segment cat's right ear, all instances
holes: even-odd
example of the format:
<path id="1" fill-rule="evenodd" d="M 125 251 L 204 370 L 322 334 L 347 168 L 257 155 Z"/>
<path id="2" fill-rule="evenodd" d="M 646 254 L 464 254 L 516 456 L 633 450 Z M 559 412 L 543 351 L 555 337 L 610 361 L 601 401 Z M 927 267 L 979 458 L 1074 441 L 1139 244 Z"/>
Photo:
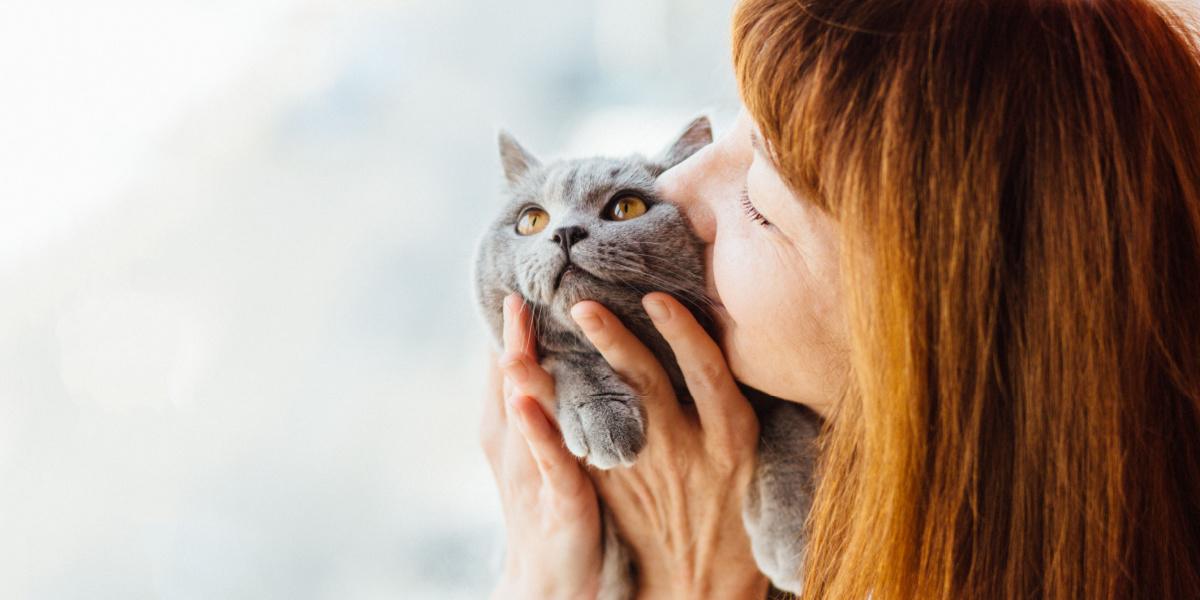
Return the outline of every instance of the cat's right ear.
<path id="1" fill-rule="evenodd" d="M 514 185 L 522 179 L 532 169 L 540 166 L 540 162 L 531 154 L 520 145 L 512 135 L 505 131 L 501 130 L 498 137 L 500 156 L 505 176 L 510 186 Z"/>
<path id="2" fill-rule="evenodd" d="M 664 169 L 668 169 L 676 165 L 713 141 L 711 124 L 707 116 L 700 116 L 689 123 L 676 140 L 660 156 L 658 161 Z"/>

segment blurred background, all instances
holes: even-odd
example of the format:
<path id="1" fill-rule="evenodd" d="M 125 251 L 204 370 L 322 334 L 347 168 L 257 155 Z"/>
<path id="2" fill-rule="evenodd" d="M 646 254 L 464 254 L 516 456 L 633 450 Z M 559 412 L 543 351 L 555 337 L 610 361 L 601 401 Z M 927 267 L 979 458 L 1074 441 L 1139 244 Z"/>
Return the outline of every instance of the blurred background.
<path id="1" fill-rule="evenodd" d="M 476 238 L 501 202 L 495 134 L 503 126 L 541 157 L 659 150 L 694 115 L 706 111 L 723 129 L 738 107 L 728 54 L 731 0 L 474 0 L 206 0 L 43 1 L 0 3 L 0 513 L 0 599 L 273 599 L 480 598 L 496 576 L 502 531 L 498 500 L 476 439 L 488 339 L 470 293 L 470 266 Z"/>

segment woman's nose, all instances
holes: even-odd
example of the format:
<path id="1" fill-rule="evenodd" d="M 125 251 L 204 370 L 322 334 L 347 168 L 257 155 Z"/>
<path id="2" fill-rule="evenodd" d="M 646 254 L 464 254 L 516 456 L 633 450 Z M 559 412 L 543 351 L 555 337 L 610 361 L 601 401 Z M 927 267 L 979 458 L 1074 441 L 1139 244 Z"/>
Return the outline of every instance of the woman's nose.
<path id="1" fill-rule="evenodd" d="M 696 168 L 705 153 L 711 149 L 711 144 L 702 148 L 686 159 L 668 170 L 658 177 L 655 185 L 660 196 L 677 205 L 686 206 L 692 200 L 694 180 L 696 176 Z"/>
<path id="2" fill-rule="evenodd" d="M 735 199 L 745 185 L 747 173 L 753 158 L 753 151 L 749 143 L 749 138 L 752 124 L 748 116 L 743 112 L 734 123 L 730 131 L 660 176 L 657 183 L 657 190 L 660 196 L 680 207 L 699 237 L 710 243 L 715 239 L 718 217 L 722 204 L 726 205 Z"/>
<path id="3" fill-rule="evenodd" d="M 715 222 L 710 205 L 705 201 L 706 175 L 710 171 L 713 155 L 714 144 L 710 144 L 675 166 L 665 172 L 657 179 L 656 190 L 659 196 L 679 207 L 699 237 L 706 241 L 711 241 L 715 233 Z"/>

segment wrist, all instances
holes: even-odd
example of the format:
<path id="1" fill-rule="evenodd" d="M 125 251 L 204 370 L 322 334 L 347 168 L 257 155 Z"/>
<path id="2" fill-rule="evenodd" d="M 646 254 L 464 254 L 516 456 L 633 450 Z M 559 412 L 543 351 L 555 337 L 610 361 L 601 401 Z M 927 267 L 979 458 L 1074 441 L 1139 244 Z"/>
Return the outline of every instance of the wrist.
<path id="1" fill-rule="evenodd" d="M 490 600 L 524 600 L 530 598 L 561 598 L 565 600 L 596 600 L 599 583 L 595 578 L 588 582 L 572 582 L 555 580 L 544 573 L 529 573 L 514 569 L 505 569 L 490 596 Z"/>
<path id="2" fill-rule="evenodd" d="M 649 581 L 644 577 L 639 583 L 637 600 L 764 600 L 767 596 L 770 583 L 767 577 L 757 569 L 740 572 L 725 571 L 718 574 L 710 572 L 690 577 L 681 576 L 660 578 L 656 581 Z"/>

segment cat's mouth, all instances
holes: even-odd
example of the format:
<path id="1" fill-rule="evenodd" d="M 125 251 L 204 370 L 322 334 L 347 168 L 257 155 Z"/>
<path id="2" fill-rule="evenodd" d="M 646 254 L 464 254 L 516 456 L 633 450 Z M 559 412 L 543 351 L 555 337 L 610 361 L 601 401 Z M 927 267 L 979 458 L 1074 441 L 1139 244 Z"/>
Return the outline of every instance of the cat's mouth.
<path id="1" fill-rule="evenodd" d="M 553 288 L 556 292 L 560 288 L 564 280 L 570 277 L 577 277 L 581 275 L 588 275 L 589 273 L 571 262 L 567 262 L 562 268 L 555 278 Z"/>

